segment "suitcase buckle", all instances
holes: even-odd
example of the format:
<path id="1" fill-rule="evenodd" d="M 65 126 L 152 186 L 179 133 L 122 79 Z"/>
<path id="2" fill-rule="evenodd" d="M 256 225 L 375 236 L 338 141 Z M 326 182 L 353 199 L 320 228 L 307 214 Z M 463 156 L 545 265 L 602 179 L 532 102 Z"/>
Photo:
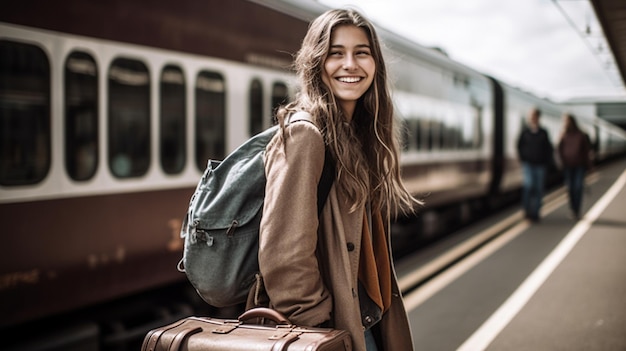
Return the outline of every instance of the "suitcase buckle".
<path id="1" fill-rule="evenodd" d="M 240 325 L 239 321 L 232 320 L 234 321 L 226 321 L 223 325 L 219 326 L 212 330 L 212 333 L 217 334 L 227 334 L 234 330 L 235 329 Z"/>

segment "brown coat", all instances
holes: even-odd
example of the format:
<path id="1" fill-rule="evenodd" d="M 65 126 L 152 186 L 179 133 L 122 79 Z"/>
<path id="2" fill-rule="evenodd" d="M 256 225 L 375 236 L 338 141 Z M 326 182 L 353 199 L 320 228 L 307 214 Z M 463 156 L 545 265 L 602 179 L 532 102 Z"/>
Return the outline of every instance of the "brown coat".
<path id="1" fill-rule="evenodd" d="M 316 201 L 318 184 L 323 166 L 325 149 L 321 133 L 311 122 L 298 121 L 286 128 L 286 148 L 277 136 L 267 146 L 265 163 L 267 180 L 259 247 L 259 265 L 271 307 L 286 315 L 292 323 L 313 327 L 329 320 L 335 328 L 349 331 L 353 338 L 354 350 L 366 350 L 357 293 L 357 278 L 362 229 L 363 209 L 351 213 L 345 197 L 333 186 L 320 218 L 319 233 Z M 392 286 L 392 304 L 377 327 L 382 328 L 383 350 L 413 350 L 410 328 L 406 312 L 398 287 L 394 270 Z"/>
<path id="2" fill-rule="evenodd" d="M 589 168 L 591 164 L 591 160 L 590 155 L 591 147 L 589 139 L 587 135 L 581 131 L 572 131 L 564 134 L 559 141 L 558 148 L 559 156 L 564 167 L 582 167 Z"/>

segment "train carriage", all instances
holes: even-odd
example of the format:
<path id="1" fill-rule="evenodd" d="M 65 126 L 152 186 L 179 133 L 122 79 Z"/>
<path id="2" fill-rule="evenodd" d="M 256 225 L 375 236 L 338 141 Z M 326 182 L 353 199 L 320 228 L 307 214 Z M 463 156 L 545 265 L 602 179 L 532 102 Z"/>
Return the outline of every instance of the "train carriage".
<path id="1" fill-rule="evenodd" d="M 174 13 L 169 2 L 155 3 L 146 17 L 123 19 L 125 11 L 140 9 L 140 2 L 93 4 L 68 1 L 66 11 L 58 11 L 54 18 L 35 18 L 27 8 L 2 13 L 0 26 L 0 117 L 1 131 L 0 214 L 7 240 L 0 250 L 0 327 L 9 326 L 76 309 L 186 279 L 174 268 L 181 254 L 180 223 L 191 194 L 209 158 L 220 159 L 249 136 L 271 125 L 273 109 L 294 93 L 288 53 L 298 46 L 306 28 L 306 22 L 246 1 L 230 2 L 229 6 L 193 1 L 178 4 Z M 261 22 L 246 21 L 227 22 L 243 9 L 254 17 L 276 20 L 275 28 L 261 31 Z M 96 22 L 100 15 L 114 20 L 122 29 L 111 28 Z M 178 23 L 183 17 L 193 23 L 195 7 L 204 13 L 195 13 L 196 27 L 187 28 Z M 174 21 L 166 34 L 155 16 Z M 216 39 L 216 28 L 235 37 Z M 205 14 L 219 7 L 226 12 Z M 13 303 L 19 300 L 31 301 L 23 306 Z M 41 2 L 42 9 L 51 4 Z M 281 30 L 288 25 L 293 31 Z"/>

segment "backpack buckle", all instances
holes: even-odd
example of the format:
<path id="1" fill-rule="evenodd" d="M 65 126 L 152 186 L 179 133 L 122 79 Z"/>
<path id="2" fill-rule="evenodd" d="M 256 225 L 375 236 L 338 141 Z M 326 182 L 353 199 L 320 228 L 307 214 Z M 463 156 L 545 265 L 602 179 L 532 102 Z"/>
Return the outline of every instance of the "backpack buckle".
<path id="1" fill-rule="evenodd" d="M 207 243 L 205 244 L 210 247 L 213 246 L 214 240 L 213 236 L 209 235 L 209 233 L 203 230 L 196 230 L 192 235 L 192 236 L 195 240 L 193 241 L 197 242 L 199 241 Z"/>

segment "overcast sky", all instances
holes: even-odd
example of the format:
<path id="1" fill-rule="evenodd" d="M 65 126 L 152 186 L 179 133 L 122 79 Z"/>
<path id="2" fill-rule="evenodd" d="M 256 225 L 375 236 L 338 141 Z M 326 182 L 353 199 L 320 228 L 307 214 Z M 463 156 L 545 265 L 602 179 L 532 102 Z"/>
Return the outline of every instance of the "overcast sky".
<path id="1" fill-rule="evenodd" d="M 352 6 L 358 9 L 376 24 L 425 46 L 435 46 L 444 49 L 451 58 L 478 70 L 543 97 L 551 98 L 558 101 L 578 97 L 611 97 L 626 98 L 626 92 L 613 59 L 608 50 L 590 3 L 585 0 L 364 0 L 317 0 L 326 5 L 332 7 Z M 587 25 L 591 31 L 591 36 L 582 37 Z"/>

